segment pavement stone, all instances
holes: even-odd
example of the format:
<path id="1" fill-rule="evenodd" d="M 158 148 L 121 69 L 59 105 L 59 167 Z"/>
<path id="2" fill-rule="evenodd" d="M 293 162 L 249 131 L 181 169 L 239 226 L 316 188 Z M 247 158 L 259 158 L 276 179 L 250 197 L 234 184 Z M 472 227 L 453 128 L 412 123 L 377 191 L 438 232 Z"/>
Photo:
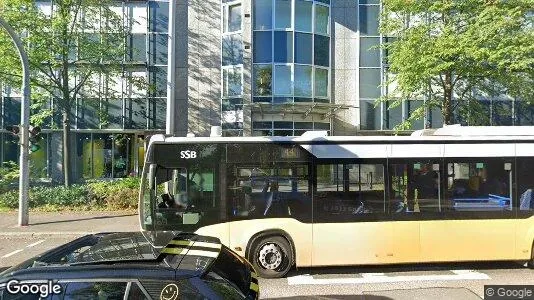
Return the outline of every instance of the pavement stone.
<path id="1" fill-rule="evenodd" d="M 119 232 L 136 231 L 140 230 L 137 212 L 49 212 L 30 212 L 28 226 L 18 226 L 18 214 L 15 212 L 7 212 L 5 213 L 0 213 L 0 235 L 8 236 L 17 235 L 50 235 L 73 234 L 86 234 L 102 232 Z"/>

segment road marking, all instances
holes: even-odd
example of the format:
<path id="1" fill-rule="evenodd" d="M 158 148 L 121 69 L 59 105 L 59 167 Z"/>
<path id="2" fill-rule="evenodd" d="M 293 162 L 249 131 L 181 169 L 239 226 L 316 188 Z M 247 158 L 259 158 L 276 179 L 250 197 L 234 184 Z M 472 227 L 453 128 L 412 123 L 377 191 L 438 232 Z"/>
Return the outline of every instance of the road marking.
<path id="1" fill-rule="evenodd" d="M 26 248 L 30 248 L 40 244 L 44 242 L 46 240 L 40 240 L 36 242 L 26 246 Z"/>
<path id="2" fill-rule="evenodd" d="M 21 249 L 17 249 L 19 250 L 16 250 L 1 257 L 3 258 L 7 258 L 18 253 L 24 251 Z"/>
<path id="3" fill-rule="evenodd" d="M 361 278 L 340 278 L 318 279 L 313 278 L 311 275 L 300 275 L 287 278 L 288 282 L 288 285 L 335 284 L 358 284 L 381 283 L 408 282 L 415 281 L 442 281 L 465 280 L 486 280 L 491 279 L 488 275 L 470 270 L 450 270 L 454 275 L 419 275 L 387 276 L 383 273 L 363 273 Z"/>

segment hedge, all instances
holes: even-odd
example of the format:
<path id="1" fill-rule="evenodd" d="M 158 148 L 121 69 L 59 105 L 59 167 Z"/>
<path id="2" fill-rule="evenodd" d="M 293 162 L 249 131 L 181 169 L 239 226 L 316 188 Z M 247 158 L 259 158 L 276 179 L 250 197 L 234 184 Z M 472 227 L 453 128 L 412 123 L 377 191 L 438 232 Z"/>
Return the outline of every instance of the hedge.
<path id="1" fill-rule="evenodd" d="M 111 181 L 98 181 L 73 185 L 67 188 L 63 186 L 35 186 L 30 188 L 29 195 L 29 204 L 30 208 L 49 210 L 112 210 L 137 209 L 139 186 L 140 182 L 139 178 L 133 177 Z M 0 192 L 0 208 L 9 209 L 14 209 L 18 208 L 18 190 L 9 190 Z"/>

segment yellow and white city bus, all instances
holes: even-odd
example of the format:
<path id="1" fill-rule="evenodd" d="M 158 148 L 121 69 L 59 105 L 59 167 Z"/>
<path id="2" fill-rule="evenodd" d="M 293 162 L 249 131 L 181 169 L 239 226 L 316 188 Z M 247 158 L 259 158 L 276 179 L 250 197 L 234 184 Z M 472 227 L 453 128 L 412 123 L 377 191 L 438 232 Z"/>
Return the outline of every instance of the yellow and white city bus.
<path id="1" fill-rule="evenodd" d="M 533 265 L 534 217 L 534 127 L 466 127 L 448 126 L 431 133 L 425 132 L 418 136 L 323 136 L 312 133 L 297 137 L 179 137 L 153 136 L 148 145 L 140 192 L 140 224 L 143 231 L 187 231 L 218 238 L 227 246 L 249 260 L 264 278 L 282 277 L 293 267 L 435 262 L 504 260 L 527 261 Z"/>

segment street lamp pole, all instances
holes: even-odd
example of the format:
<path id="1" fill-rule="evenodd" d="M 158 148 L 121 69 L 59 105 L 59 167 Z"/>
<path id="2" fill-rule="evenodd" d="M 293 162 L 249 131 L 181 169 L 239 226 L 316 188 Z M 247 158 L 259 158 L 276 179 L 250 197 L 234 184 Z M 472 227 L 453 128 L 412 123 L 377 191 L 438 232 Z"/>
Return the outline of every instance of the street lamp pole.
<path id="1" fill-rule="evenodd" d="M 0 25 L 7 31 L 18 51 L 22 65 L 22 75 L 23 79 L 22 88 L 21 116 L 20 133 L 20 154 L 19 165 L 20 169 L 19 180 L 19 214 L 18 222 L 19 226 L 27 226 L 29 221 L 28 205 L 29 183 L 29 126 L 30 104 L 30 88 L 29 63 L 27 55 L 23 47 L 22 42 L 19 37 L 13 29 L 4 19 L 0 17 Z"/>

